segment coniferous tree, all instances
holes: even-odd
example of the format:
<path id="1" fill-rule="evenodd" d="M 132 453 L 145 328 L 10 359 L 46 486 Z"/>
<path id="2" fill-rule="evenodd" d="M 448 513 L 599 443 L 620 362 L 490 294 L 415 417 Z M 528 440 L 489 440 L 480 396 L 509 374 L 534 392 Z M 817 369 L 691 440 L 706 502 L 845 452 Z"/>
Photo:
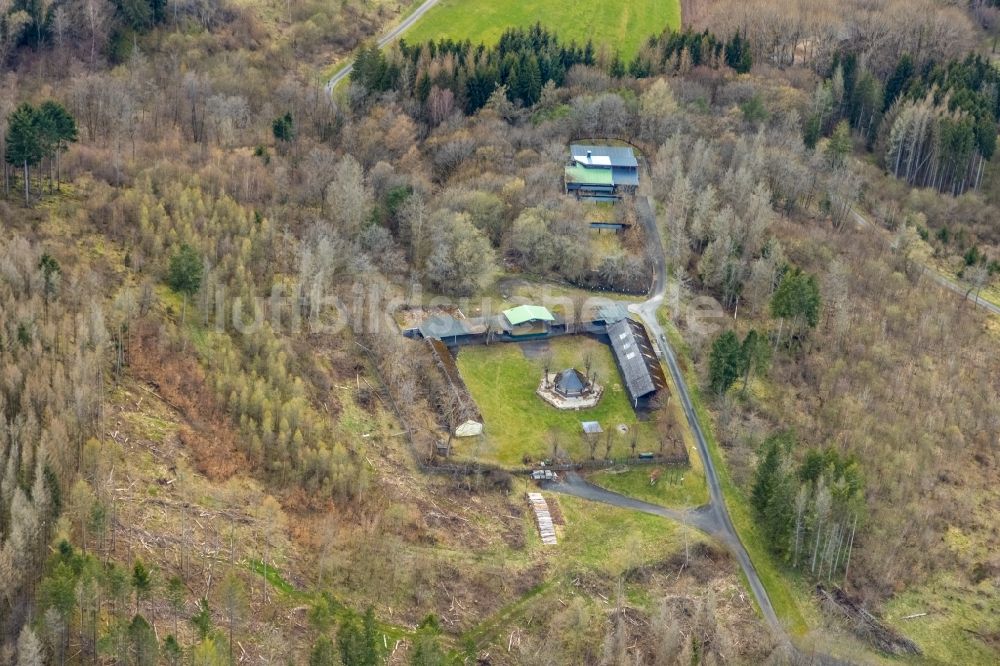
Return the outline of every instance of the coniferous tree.
<path id="1" fill-rule="evenodd" d="M 66 109 L 63 105 L 52 100 L 47 100 L 41 104 L 38 110 L 39 121 L 46 154 L 55 158 L 57 189 L 61 186 L 60 154 L 68 149 L 68 144 L 77 142 L 78 136 L 78 131 L 75 119 Z"/>
<path id="2" fill-rule="evenodd" d="M 177 666 L 180 662 L 183 652 L 182 648 L 173 634 L 169 634 L 164 640 L 162 649 L 162 653 L 171 666 Z"/>
<path id="3" fill-rule="evenodd" d="M 309 666 L 336 666 L 338 662 L 336 653 L 336 649 L 332 641 L 326 636 L 320 636 L 314 643 L 309 656 Z"/>
<path id="4" fill-rule="evenodd" d="M 626 70 L 620 56 L 620 53 L 616 50 L 609 67 L 609 75 L 616 79 L 619 79 L 625 76 Z"/>
<path id="5" fill-rule="evenodd" d="M 751 493 L 751 503 L 759 518 L 765 516 L 769 504 L 777 486 L 781 483 L 782 467 L 782 456 L 779 440 L 773 437 L 764 442 L 763 449 L 763 454 L 760 459 L 757 466 Z"/>
<path id="6" fill-rule="evenodd" d="M 842 120 L 836 126 L 826 146 L 825 155 L 829 164 L 835 168 L 843 166 L 847 156 L 850 154 L 852 146 L 849 124 L 846 120 Z"/>
<path id="7" fill-rule="evenodd" d="M 131 662 L 137 666 L 153 666 L 157 663 L 158 653 L 158 643 L 153 629 L 143 615 L 135 615 L 128 628 L 128 636 L 132 658 Z"/>
<path id="8" fill-rule="evenodd" d="M 914 65 L 912 57 L 908 54 L 903 54 L 900 59 L 893 73 L 886 82 L 883 105 L 882 111 L 887 111 L 905 91 L 914 73 Z"/>
<path id="9" fill-rule="evenodd" d="M 445 654 L 441 647 L 438 637 L 440 630 L 436 618 L 430 615 L 421 622 L 416 634 L 410 659 L 410 663 L 414 666 L 436 666 L 444 662 Z"/>
<path id="10" fill-rule="evenodd" d="M 210 608 L 207 599 L 203 598 L 198 602 L 198 612 L 190 618 L 190 622 L 195 628 L 201 640 L 204 641 L 212 631 L 213 627 Z"/>
<path id="11" fill-rule="evenodd" d="M 45 153 L 45 145 L 41 130 L 38 111 L 30 104 L 24 103 L 12 112 L 8 118 L 8 127 L 6 137 L 5 161 L 13 166 L 23 168 L 25 205 L 30 205 L 30 169 L 41 161 Z"/>
<path id="12" fill-rule="evenodd" d="M 750 50 L 750 46 L 739 32 L 737 31 L 725 47 L 725 59 L 727 65 L 739 73 L 748 73 L 752 65 L 752 58 Z"/>
<path id="13" fill-rule="evenodd" d="M 290 112 L 286 112 L 283 116 L 280 116 L 272 121 L 272 132 L 275 139 L 283 143 L 290 143 L 295 137 L 296 132 L 293 118 Z"/>
<path id="14" fill-rule="evenodd" d="M 803 127 L 803 142 L 806 147 L 810 149 L 815 148 L 822 134 L 822 117 L 818 114 L 811 114 L 806 120 Z"/>
<path id="15" fill-rule="evenodd" d="M 203 269 L 202 261 L 195 250 L 189 244 L 183 244 L 176 254 L 171 257 L 167 281 L 170 288 L 183 295 L 182 325 L 186 315 L 186 306 L 188 298 L 197 292 L 201 285 Z"/>
<path id="16" fill-rule="evenodd" d="M 785 272 L 778 287 L 775 291 L 770 304 L 772 315 L 781 319 L 782 328 L 786 321 L 790 321 L 793 327 L 789 344 L 801 333 L 804 327 L 815 328 L 819 321 L 820 308 L 821 302 L 818 283 L 814 275 L 806 274 L 796 267 Z M 775 343 L 779 344 L 782 336 L 780 328 Z"/>
<path id="17" fill-rule="evenodd" d="M 47 619 L 51 614 L 58 619 L 57 625 L 59 630 L 56 639 L 55 650 L 59 658 L 60 663 L 64 663 L 68 632 L 69 621 L 76 607 L 76 577 L 73 567 L 71 548 L 66 557 L 57 562 L 53 570 L 42 582 L 40 589 L 40 595 L 43 607 L 47 608 L 46 615 Z"/>
<path id="18" fill-rule="evenodd" d="M 178 631 L 178 621 L 180 614 L 183 609 L 185 596 L 185 589 L 183 581 L 179 576 L 173 576 L 168 580 L 166 588 L 166 595 L 168 603 L 174 615 L 174 634 L 176 635 Z"/>
<path id="19" fill-rule="evenodd" d="M 765 338 L 752 328 L 745 337 L 741 345 L 741 362 L 744 382 L 742 390 L 745 394 L 752 373 L 763 373 L 767 368 L 770 358 L 770 348 Z"/>
<path id="20" fill-rule="evenodd" d="M 229 657 L 232 662 L 234 655 L 234 636 L 239 624 L 243 619 L 248 607 L 248 601 L 241 579 L 230 570 L 222 581 L 220 595 L 228 626 Z"/>
<path id="21" fill-rule="evenodd" d="M 152 578 L 151 573 L 145 566 L 141 560 L 137 560 L 133 568 L 131 583 L 134 589 L 136 614 L 138 614 L 140 602 L 149 596 L 152 586 Z"/>
<path id="22" fill-rule="evenodd" d="M 723 395 L 741 374 L 742 362 L 742 353 L 740 343 L 735 333 L 731 331 L 725 331 L 717 337 L 712 346 L 709 361 L 709 384 L 712 391 L 719 395 Z"/>
<path id="23" fill-rule="evenodd" d="M 337 637 L 338 648 L 340 653 L 342 662 L 347 666 L 375 666 L 381 662 L 377 628 L 373 610 L 370 606 L 361 618 L 352 613 L 348 615 L 342 620 Z"/>
<path id="24" fill-rule="evenodd" d="M 38 268 L 42 271 L 43 277 L 43 299 L 46 318 L 48 315 L 49 301 L 55 293 L 58 277 L 61 272 L 61 268 L 57 260 L 47 253 L 43 253 L 39 261 Z"/>
<path id="25" fill-rule="evenodd" d="M 796 489 L 793 476 L 785 474 L 783 469 L 779 468 L 773 477 L 770 493 L 761 521 L 772 551 L 783 556 L 787 554 L 790 543 L 790 536 L 794 525 Z"/>

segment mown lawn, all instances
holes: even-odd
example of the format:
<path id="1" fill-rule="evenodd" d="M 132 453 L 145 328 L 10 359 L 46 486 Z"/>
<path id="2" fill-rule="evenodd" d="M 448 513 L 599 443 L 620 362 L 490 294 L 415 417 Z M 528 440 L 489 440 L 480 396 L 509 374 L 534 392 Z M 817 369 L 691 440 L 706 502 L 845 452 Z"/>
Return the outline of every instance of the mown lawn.
<path id="1" fill-rule="evenodd" d="M 495 43 L 508 27 L 528 27 L 538 22 L 557 33 L 561 41 L 582 44 L 591 39 L 598 48 L 603 45 L 620 51 L 622 58 L 630 59 L 650 35 L 659 33 L 669 26 L 677 29 L 680 25 L 680 0 L 548 0 L 544 2 L 528 2 L 524 0 L 443 0 L 433 8 L 404 35 L 408 43 L 449 38 L 460 40 L 469 39 L 473 42 Z"/>
<path id="2" fill-rule="evenodd" d="M 639 423 L 630 405 L 609 348 L 593 339 L 580 336 L 553 339 L 547 343 L 553 361 L 550 371 L 555 372 L 570 367 L 584 369 L 584 358 L 589 353 L 593 359 L 592 371 L 605 389 L 601 400 L 595 408 L 578 411 L 557 410 L 535 394 L 542 375 L 544 364 L 540 351 L 532 351 L 520 344 L 500 343 L 487 346 L 461 348 L 456 360 L 461 374 L 484 417 L 486 436 L 481 444 L 473 438 L 456 442 L 455 454 L 464 458 L 472 457 L 509 466 L 522 465 L 525 455 L 536 461 L 552 457 L 552 433 L 556 433 L 559 448 L 576 461 L 590 457 L 589 448 L 582 435 L 581 421 L 598 421 L 606 431 L 624 423 L 630 430 L 627 434 L 614 433 L 611 457 L 623 457 L 630 454 L 631 429 L 638 426 L 639 438 L 637 452 L 659 450 L 654 423 Z M 597 457 L 603 457 L 606 435 L 602 435 L 597 448 Z"/>
<path id="3" fill-rule="evenodd" d="M 597 485 L 612 491 L 651 503 L 674 508 L 695 507 L 708 502 L 708 492 L 703 473 L 688 466 L 640 466 L 624 470 L 605 470 L 589 475 L 588 480 Z M 654 469 L 661 469 L 661 475 L 655 483 L 650 484 L 650 476 Z"/>

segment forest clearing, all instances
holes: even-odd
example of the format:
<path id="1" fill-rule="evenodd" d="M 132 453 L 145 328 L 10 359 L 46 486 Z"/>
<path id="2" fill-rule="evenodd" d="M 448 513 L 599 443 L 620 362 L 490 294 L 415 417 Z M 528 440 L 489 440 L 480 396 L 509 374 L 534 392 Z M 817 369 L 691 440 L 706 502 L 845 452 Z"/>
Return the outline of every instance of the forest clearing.
<path id="1" fill-rule="evenodd" d="M 0 3 L 0 454 L 0 664 L 512 664 L 913 663 L 994 664 L 1000 651 L 1000 552 L 998 319 L 962 296 L 996 299 L 1000 260 L 1000 177 L 995 166 L 1000 84 L 991 45 L 1000 35 L 1000 11 L 993 2 L 753 0 L 569 4 L 444 0 L 382 50 L 373 41 L 416 8 L 411 2 L 45 1 Z M 548 332 L 559 319 L 510 319 L 502 335 L 544 339 L 452 348 L 454 364 L 486 425 L 483 438 L 456 438 L 455 384 L 426 339 L 404 337 L 421 312 L 483 316 L 554 298 L 571 307 L 604 296 L 644 333 L 617 338 Z M 633 460 L 588 475 L 595 485 L 647 503 L 651 513 L 583 499 L 521 474 L 547 461 L 598 467 L 602 457 Z M 655 359 L 668 384 L 650 415 L 631 405 L 621 359 Z M 543 545 L 528 493 L 544 496 L 556 542 Z M 317 74 L 339 59 L 354 67 L 331 96 Z M 685 452 L 688 465 L 634 459 L 668 446 Z M 576 413 L 557 406 L 601 388 L 595 405 Z M 627 145 L 638 161 L 612 165 L 610 154 Z"/>

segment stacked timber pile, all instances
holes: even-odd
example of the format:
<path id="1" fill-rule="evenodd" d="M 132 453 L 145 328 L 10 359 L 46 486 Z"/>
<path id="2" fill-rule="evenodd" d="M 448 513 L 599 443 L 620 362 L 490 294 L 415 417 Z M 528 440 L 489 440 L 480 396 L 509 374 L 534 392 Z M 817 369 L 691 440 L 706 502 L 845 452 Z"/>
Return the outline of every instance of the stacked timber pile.
<path id="1" fill-rule="evenodd" d="M 544 497 L 539 493 L 529 493 L 528 498 L 535 513 L 539 531 L 543 544 L 548 545 L 556 545 L 557 541 L 554 524 Z"/>

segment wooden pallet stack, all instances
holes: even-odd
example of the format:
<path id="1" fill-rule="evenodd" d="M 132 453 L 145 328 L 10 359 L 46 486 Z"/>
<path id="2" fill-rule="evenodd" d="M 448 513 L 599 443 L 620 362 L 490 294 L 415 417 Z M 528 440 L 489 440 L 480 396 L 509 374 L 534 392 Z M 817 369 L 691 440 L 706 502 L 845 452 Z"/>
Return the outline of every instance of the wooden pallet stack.
<path id="1" fill-rule="evenodd" d="M 528 498 L 536 515 L 536 519 L 542 543 L 546 545 L 556 545 L 557 541 L 554 524 L 552 519 L 545 498 L 539 493 L 528 493 Z"/>

